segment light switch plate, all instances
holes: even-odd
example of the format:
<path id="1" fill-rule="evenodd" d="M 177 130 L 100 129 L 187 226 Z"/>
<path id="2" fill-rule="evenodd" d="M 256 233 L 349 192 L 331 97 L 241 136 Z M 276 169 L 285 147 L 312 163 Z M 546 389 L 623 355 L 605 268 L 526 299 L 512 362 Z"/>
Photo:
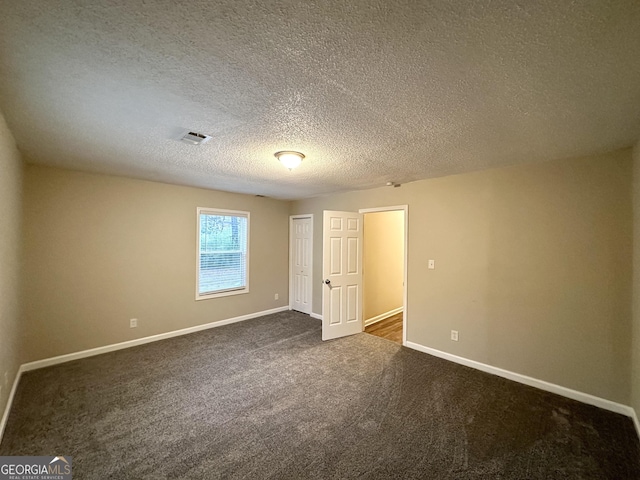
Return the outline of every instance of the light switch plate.
<path id="1" fill-rule="evenodd" d="M 428 262 L 428 269 L 435 269 L 435 260 L 431 259 L 429 259 Z"/>

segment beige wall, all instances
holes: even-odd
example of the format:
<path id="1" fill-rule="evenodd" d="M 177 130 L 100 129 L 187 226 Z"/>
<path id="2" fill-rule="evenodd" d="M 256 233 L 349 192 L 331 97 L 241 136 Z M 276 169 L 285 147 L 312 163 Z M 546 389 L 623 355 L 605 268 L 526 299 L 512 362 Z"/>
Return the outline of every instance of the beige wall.
<path id="1" fill-rule="evenodd" d="M 13 382 L 19 366 L 23 359 L 20 347 L 21 336 L 20 303 L 20 252 L 21 230 L 22 162 L 14 141 L 2 115 L 0 113 L 0 388 L 0 418 L 4 411 Z"/>
<path id="2" fill-rule="evenodd" d="M 363 312 L 365 321 L 403 306 L 404 256 L 404 211 L 399 211 L 368 213 L 364 215 L 364 235 L 363 264 L 364 268 L 363 281 Z"/>
<path id="3" fill-rule="evenodd" d="M 631 382 L 632 394 L 632 399 L 631 406 L 635 409 L 636 414 L 640 416 L 640 140 L 634 148 L 633 157 L 633 216 L 634 220 L 633 243 L 633 320 L 632 371 Z"/>
<path id="4" fill-rule="evenodd" d="M 294 202 L 293 213 L 315 213 L 314 285 L 321 284 L 322 209 L 357 211 L 361 208 L 408 204 L 408 341 L 626 404 L 630 401 L 631 268 L 632 230 L 631 197 L 631 150 L 624 150 L 605 155 L 492 170 L 409 183 L 399 188 L 386 187 Z M 321 288 L 314 289 L 313 312 L 321 313 Z M 460 331 L 460 342 L 449 341 L 451 328 Z M 427 260 L 436 260 L 436 270 L 427 270 Z"/>
<path id="5" fill-rule="evenodd" d="M 25 212 L 24 233 L 26 293 L 25 312 L 29 361 L 134 339 L 288 305 L 288 202 L 256 197 L 36 166 L 28 166 L 25 175 Z M 250 293 L 195 302 L 196 210 L 197 206 L 250 211 Z M 129 329 L 129 318 L 138 318 L 139 328 Z M 280 300 L 274 300 L 274 293 L 279 293 Z"/>

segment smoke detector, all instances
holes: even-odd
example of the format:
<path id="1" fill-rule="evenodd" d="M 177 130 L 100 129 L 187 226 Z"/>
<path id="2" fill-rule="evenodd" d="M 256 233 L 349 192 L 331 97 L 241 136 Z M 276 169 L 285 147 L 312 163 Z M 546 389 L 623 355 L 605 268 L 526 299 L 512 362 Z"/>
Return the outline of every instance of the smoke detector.
<path id="1" fill-rule="evenodd" d="M 212 137 L 208 135 L 200 133 L 189 131 L 183 135 L 180 139 L 183 142 L 192 145 L 200 145 L 205 143 L 209 141 Z"/>

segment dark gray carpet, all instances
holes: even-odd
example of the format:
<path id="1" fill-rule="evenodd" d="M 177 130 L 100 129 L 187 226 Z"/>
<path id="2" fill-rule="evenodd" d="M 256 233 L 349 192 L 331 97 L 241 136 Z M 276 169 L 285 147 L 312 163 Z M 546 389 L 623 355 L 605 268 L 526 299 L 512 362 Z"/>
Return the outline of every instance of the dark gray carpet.
<path id="1" fill-rule="evenodd" d="M 319 321 L 291 311 L 27 373 L 22 378 L 0 450 L 1 455 L 72 455 L 75 479 L 214 479 L 218 478 L 283 479 L 413 478 L 444 479 L 640 479 L 640 447 L 631 419 L 432 357 L 367 334 L 322 343 Z"/>

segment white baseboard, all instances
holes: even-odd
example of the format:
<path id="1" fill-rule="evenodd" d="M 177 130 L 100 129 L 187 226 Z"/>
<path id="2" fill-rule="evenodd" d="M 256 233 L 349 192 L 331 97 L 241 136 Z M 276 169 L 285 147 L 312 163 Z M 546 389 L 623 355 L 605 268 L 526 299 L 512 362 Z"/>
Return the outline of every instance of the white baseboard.
<path id="1" fill-rule="evenodd" d="M 386 319 L 393 316 L 403 312 L 404 308 L 402 306 L 365 320 L 364 323 L 365 327 Z"/>
<path id="2" fill-rule="evenodd" d="M 6 425 L 12 406 L 19 381 L 22 373 L 22 367 L 20 367 L 16 373 L 14 381 L 2 417 L 0 421 L 0 442 L 1 444 Z"/>
<path id="3" fill-rule="evenodd" d="M 635 409 L 634 409 L 630 407 L 632 412 L 631 416 L 634 423 L 635 428 L 638 435 L 640 438 L 640 423 L 637 415 Z"/>
<path id="4" fill-rule="evenodd" d="M 27 363 L 21 366 L 21 371 L 28 371 L 97 355 L 127 348 L 170 338 L 184 335 L 221 326 L 288 310 L 289 306 L 286 306 L 253 313 L 196 326 L 155 335 L 95 348 Z"/>
<path id="5" fill-rule="evenodd" d="M 402 313 L 404 309 L 402 306 L 398 308 L 369 319 L 364 322 L 365 326 L 367 326 L 399 313 Z M 313 313 L 313 312 L 309 315 L 313 318 L 321 320 L 324 318 L 321 314 Z"/>
<path id="6" fill-rule="evenodd" d="M 631 407 L 605 399 L 530 377 L 496 367 L 461 357 L 408 341 L 405 346 L 413 349 L 447 360 L 508 379 L 513 381 L 537 388 L 566 397 L 610 411 L 628 416 L 634 419 L 636 427 L 640 436 L 640 430 L 634 409 Z"/>

